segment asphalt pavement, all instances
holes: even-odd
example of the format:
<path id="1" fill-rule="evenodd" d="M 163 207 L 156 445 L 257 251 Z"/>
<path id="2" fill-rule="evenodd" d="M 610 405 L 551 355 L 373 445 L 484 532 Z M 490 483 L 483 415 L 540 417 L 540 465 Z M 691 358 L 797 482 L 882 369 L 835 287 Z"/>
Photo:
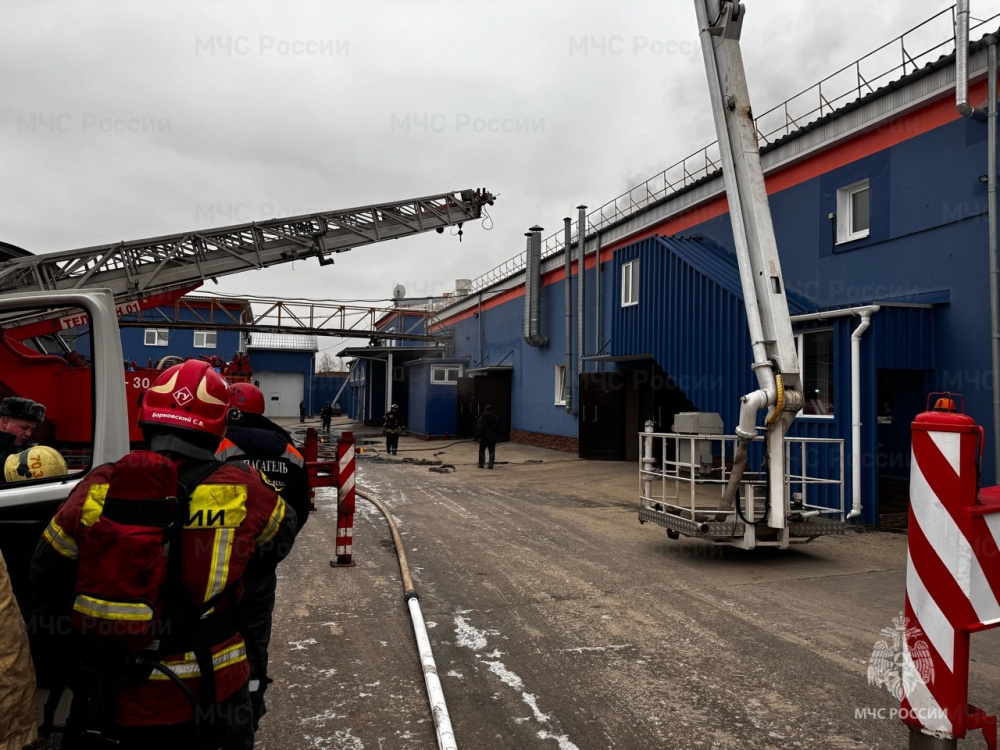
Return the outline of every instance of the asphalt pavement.
<path id="1" fill-rule="evenodd" d="M 637 523 L 638 470 L 633 464 L 581 461 L 570 454 L 511 444 L 498 445 L 496 470 L 476 468 L 476 445 L 402 438 L 398 456 L 359 457 L 357 481 L 390 507 L 403 536 L 459 748 L 905 748 L 908 733 L 892 712 L 899 704 L 886 688 L 869 684 L 869 663 L 877 643 L 892 645 L 903 603 L 906 536 L 868 531 L 821 539 L 792 550 L 739 551 L 694 540 L 669 540 L 662 528 Z M 257 748 L 384 749 L 435 748 L 435 735 L 389 530 L 378 511 L 359 498 L 355 520 L 353 568 L 332 568 L 336 520 L 335 490 L 320 490 L 318 507 L 280 570 L 271 655 L 272 684 Z M 973 636 L 970 700 L 995 715 L 1000 709 L 1000 633 L 992 631 Z M 405 459 L 444 461 L 456 470 L 441 474 Z M 963 748 L 986 748 L 980 734 L 961 744 Z"/>

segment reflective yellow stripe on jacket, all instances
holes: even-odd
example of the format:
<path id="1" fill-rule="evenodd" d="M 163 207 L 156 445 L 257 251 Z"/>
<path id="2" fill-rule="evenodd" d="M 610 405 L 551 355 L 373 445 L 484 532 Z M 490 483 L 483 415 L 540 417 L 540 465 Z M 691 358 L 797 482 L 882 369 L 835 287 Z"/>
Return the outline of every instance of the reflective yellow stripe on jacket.
<path id="1" fill-rule="evenodd" d="M 256 541 L 256 546 L 259 547 L 268 543 L 276 535 L 285 516 L 285 501 L 278 495 L 276 504 L 263 531 Z"/>
<path id="2" fill-rule="evenodd" d="M 78 594 L 73 605 L 74 610 L 83 614 L 107 620 L 138 621 L 151 621 L 153 617 L 153 610 L 146 604 L 135 602 L 116 602 L 99 599 L 83 594 Z"/>
<path id="3" fill-rule="evenodd" d="M 78 547 L 74 539 L 67 534 L 57 522 L 53 519 L 48 525 L 43 533 L 43 539 L 57 552 L 67 558 L 74 561 L 78 559 Z"/>
<path id="4" fill-rule="evenodd" d="M 181 678 L 193 678 L 201 675 L 195 654 L 188 651 L 181 660 L 168 660 L 163 662 L 164 666 Z M 242 642 L 224 649 L 213 656 L 212 663 L 216 672 L 220 669 L 246 660 L 246 649 Z M 166 680 L 170 678 L 158 671 L 154 671 L 150 676 L 149 680 Z"/>
<path id="5" fill-rule="evenodd" d="M 210 565 L 204 598 L 205 602 L 222 592 L 228 583 L 229 567 L 237 529 L 246 519 L 247 486 L 243 485 L 204 484 L 197 487 L 192 493 L 189 508 L 189 516 L 185 525 L 186 529 L 214 530 Z"/>

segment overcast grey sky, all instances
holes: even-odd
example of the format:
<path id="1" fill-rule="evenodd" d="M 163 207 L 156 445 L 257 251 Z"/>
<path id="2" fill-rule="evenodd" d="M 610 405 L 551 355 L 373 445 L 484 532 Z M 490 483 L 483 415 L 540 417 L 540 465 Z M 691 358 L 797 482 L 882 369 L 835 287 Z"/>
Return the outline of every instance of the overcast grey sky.
<path id="1" fill-rule="evenodd" d="M 434 234 L 363 248 L 338 257 L 336 266 L 320 268 L 315 260 L 232 276 L 205 291 L 332 299 L 387 298 L 397 282 L 415 296 L 453 290 L 455 278 L 473 278 L 523 249 L 523 231 L 534 223 L 554 232 L 579 203 L 598 206 L 715 139 L 691 0 L 554 0 L 490 2 L 479 0 L 267 0 L 5 2 L 0 54 L 3 165 L 1 239 L 41 253 L 288 215 L 396 200 L 467 188 L 486 187 L 499 195 L 490 230 L 466 225 L 464 239 Z M 742 43 L 755 112 L 762 112 L 950 5 L 940 0 L 748 0 Z M 913 53 L 943 39 L 948 25 L 940 22 L 913 39 Z M 972 0 L 972 15 L 984 18 L 1000 10 L 1000 0 Z"/>

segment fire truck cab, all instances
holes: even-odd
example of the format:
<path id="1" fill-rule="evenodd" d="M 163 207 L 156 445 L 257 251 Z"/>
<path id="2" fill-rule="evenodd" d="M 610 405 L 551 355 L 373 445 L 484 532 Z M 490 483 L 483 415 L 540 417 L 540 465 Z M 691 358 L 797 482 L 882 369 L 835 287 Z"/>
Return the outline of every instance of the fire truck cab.
<path id="1" fill-rule="evenodd" d="M 22 395 L 46 406 L 46 417 L 31 436 L 31 441 L 54 448 L 67 460 L 66 475 L 0 480 L 0 545 L 8 563 L 16 591 L 24 591 L 29 555 L 55 509 L 92 467 L 117 460 L 129 451 L 129 443 L 125 384 L 121 374 L 123 359 L 114 297 L 108 289 L 14 293 L 0 295 L 0 398 Z M 67 321 L 65 342 L 88 336 L 90 357 L 86 360 L 74 355 L 75 349 L 56 353 L 44 337 L 20 338 L 23 327 L 52 318 Z"/>

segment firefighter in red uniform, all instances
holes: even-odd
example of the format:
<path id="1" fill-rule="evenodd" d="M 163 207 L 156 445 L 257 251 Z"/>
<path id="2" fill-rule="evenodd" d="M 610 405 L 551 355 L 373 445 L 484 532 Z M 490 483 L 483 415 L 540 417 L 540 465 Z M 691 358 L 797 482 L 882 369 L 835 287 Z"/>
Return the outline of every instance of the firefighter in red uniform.
<path id="1" fill-rule="evenodd" d="M 168 578 L 167 602 L 184 599 L 194 605 L 195 617 L 164 619 L 179 626 L 164 629 L 154 657 L 167 671 L 151 670 L 137 681 L 134 671 L 125 685 L 117 674 L 114 693 L 100 693 L 95 712 L 93 682 L 103 683 L 103 670 L 113 671 L 112 665 L 95 664 L 87 647 L 78 648 L 73 709 L 63 748 L 117 747 L 150 750 L 186 748 L 237 750 L 253 748 L 248 656 L 235 603 L 244 571 L 250 564 L 273 568 L 290 550 L 296 525 L 295 512 L 246 464 L 218 462 L 214 454 L 225 432 L 230 398 L 228 384 L 203 361 L 191 360 L 165 370 L 144 396 L 139 421 L 156 463 L 173 464 L 179 477 L 196 465 L 202 479 L 189 492 L 188 518 L 176 531 L 180 551 L 175 575 Z M 77 486 L 46 529 L 32 560 L 33 614 L 47 612 L 62 624 L 82 613 L 112 619 L 117 614 L 102 612 L 101 598 L 79 594 L 80 580 L 96 572 L 86 558 L 101 558 L 99 539 L 93 538 L 104 514 L 120 513 L 121 501 L 111 499 L 117 468 L 139 454 L 131 454 L 115 464 L 96 468 Z M 153 483 L 132 490 L 141 499 L 159 491 Z M 116 571 L 108 569 L 106 578 L 114 580 Z"/>
<path id="2" fill-rule="evenodd" d="M 231 405 L 226 436 L 216 454 L 222 460 L 241 459 L 262 473 L 296 514 L 299 532 L 307 520 L 311 505 L 309 480 L 303 456 L 294 446 L 288 433 L 277 424 L 263 416 L 265 409 L 264 395 L 259 388 L 248 383 L 238 383 L 231 386 Z M 261 667 L 266 671 L 277 580 L 275 569 L 251 565 L 244 577 L 244 593 L 241 603 L 250 636 L 254 639 L 261 657 Z M 257 667 L 251 662 L 251 702 L 253 707 L 255 728 L 266 711 L 264 695 L 269 679 L 256 673 Z"/>

